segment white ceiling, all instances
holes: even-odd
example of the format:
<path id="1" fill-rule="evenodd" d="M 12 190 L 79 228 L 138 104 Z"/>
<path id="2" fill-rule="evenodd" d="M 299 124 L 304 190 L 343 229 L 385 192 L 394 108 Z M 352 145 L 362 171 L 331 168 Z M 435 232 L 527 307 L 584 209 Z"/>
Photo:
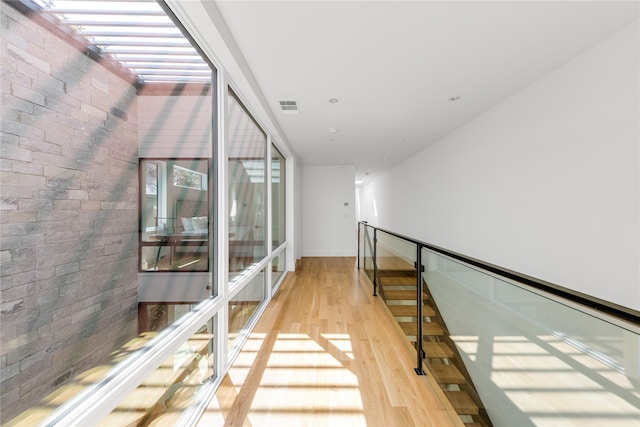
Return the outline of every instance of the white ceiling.
<path id="1" fill-rule="evenodd" d="M 303 164 L 355 165 L 357 177 L 369 179 L 410 157 L 632 21 L 638 18 L 638 2 L 550 1 L 444 2 L 430 1 L 215 1 L 216 5 L 261 88 L 289 143 Z M 285 115 L 280 111 L 278 100 L 292 99 L 298 102 L 300 115 Z M 338 98 L 338 103 L 329 103 L 329 98 Z M 457 102 L 448 101 L 455 96 L 461 97 Z M 328 131 L 337 128 L 335 135 Z"/>

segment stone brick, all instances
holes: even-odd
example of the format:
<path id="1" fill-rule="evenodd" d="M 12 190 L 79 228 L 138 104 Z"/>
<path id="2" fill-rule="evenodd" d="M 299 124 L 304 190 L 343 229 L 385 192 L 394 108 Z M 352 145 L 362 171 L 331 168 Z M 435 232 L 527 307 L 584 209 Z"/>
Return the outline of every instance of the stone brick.
<path id="1" fill-rule="evenodd" d="M 70 199 L 81 200 L 88 200 L 89 198 L 88 192 L 83 190 L 69 190 L 68 194 L 68 198 Z"/>
<path id="2" fill-rule="evenodd" d="M 12 161 L 12 166 L 11 171 L 15 173 L 22 174 L 37 175 L 39 176 L 43 174 L 44 170 L 43 165 L 35 163 L 29 162 L 16 161 Z"/>
<path id="3" fill-rule="evenodd" d="M 16 112 L 23 112 L 29 114 L 33 114 L 35 110 L 33 103 L 28 101 L 21 97 L 15 96 L 11 94 L 4 94 L 2 98 L 3 104 L 3 114 L 6 118 L 6 109 L 12 109 Z"/>
<path id="4" fill-rule="evenodd" d="M 44 131 L 41 129 L 23 124 L 14 120 L 9 120 L 4 116 L 0 122 L 0 127 L 2 131 L 6 133 L 23 137 L 32 138 L 42 138 L 44 135 Z"/>
<path id="5" fill-rule="evenodd" d="M 9 379 L 15 376 L 20 372 L 21 368 L 20 369 L 20 364 L 14 364 L 6 367 L 0 370 L 0 377 L 4 380 Z"/>
<path id="6" fill-rule="evenodd" d="M 34 90 L 35 90 L 49 100 L 48 104 L 51 104 L 51 100 L 55 100 L 60 98 L 66 95 L 65 88 L 65 83 L 58 79 L 54 78 L 47 74 L 40 74 L 34 82 Z"/>
<path id="7" fill-rule="evenodd" d="M 4 264 L 12 261 L 11 251 L 7 250 L 3 250 L 1 251 L 0 252 L 0 263 Z M 4 296 L 2 299 L 5 300 Z"/>
<path id="8" fill-rule="evenodd" d="M 30 150 L 33 152 L 40 152 L 57 156 L 60 156 L 62 150 L 60 146 L 56 144 L 53 144 L 31 138 L 20 138 L 20 147 L 24 149 Z"/>
<path id="9" fill-rule="evenodd" d="M 12 262 L 0 265 L 0 276 L 4 282 L 6 276 L 12 276 L 20 273 L 32 267 L 32 262 L 28 261 L 22 261 L 18 262 L 13 260 Z"/>
<path id="10" fill-rule="evenodd" d="M 109 94 L 110 92 L 110 88 L 109 84 L 102 80 L 92 76 L 91 81 L 92 86 L 105 94 Z"/>
<path id="11" fill-rule="evenodd" d="M 0 175 L 0 181 L 5 185 L 11 186 L 12 185 L 17 185 L 25 187 L 43 187 L 46 183 L 46 179 L 41 176 L 21 174 L 18 174 L 2 172 Z"/>
<path id="12" fill-rule="evenodd" d="M 36 92 L 28 88 L 18 85 L 14 83 L 12 86 L 12 92 L 15 97 L 20 98 L 31 103 L 41 105 L 45 105 L 45 97 L 42 93 Z"/>
<path id="13" fill-rule="evenodd" d="M 68 129 L 65 131 L 45 130 L 45 141 L 53 144 L 64 145 L 68 144 L 71 140 L 72 132 Z"/>
<path id="14" fill-rule="evenodd" d="M 0 171 L 12 171 L 11 160 L 2 158 L 0 158 Z M 0 143 L 1 145 L 1 141 Z"/>
<path id="15" fill-rule="evenodd" d="M 3 250 L 14 250 L 27 247 L 36 246 L 42 242 L 42 237 L 37 235 L 30 235 L 26 236 L 11 236 L 3 237 L 0 243 L 0 247 Z"/>
<path id="16" fill-rule="evenodd" d="M 12 135 L 8 133 L 0 132 L 0 145 L 3 146 L 9 146 L 18 147 L 20 142 L 20 137 L 16 135 Z"/>
<path id="17" fill-rule="evenodd" d="M 0 223 L 32 223 L 36 222 L 36 211 L 20 211 L 0 211 Z"/>
<path id="18" fill-rule="evenodd" d="M 76 272 L 80 270 L 78 262 L 72 262 L 67 264 L 56 266 L 56 275 L 59 276 L 68 274 Z"/>
<path id="19" fill-rule="evenodd" d="M 4 198 L 0 198 L 0 210 L 17 210 L 18 208 L 18 198 L 16 197 L 2 197 Z"/>
<path id="20" fill-rule="evenodd" d="M 0 155 L 5 159 L 28 161 L 32 161 L 32 152 L 29 150 L 21 148 L 7 144 L 3 143 L 0 146 Z"/>
<path id="21" fill-rule="evenodd" d="M 50 64 L 44 61 L 29 53 L 25 50 L 18 47 L 12 44 L 7 44 L 7 53 L 43 72 L 48 74 L 51 72 L 51 68 Z"/>
<path id="22" fill-rule="evenodd" d="M 11 223 L 7 224 L 0 224 L 0 236 L 19 236 L 27 234 L 28 229 L 26 224 L 20 224 Z M 1 262 L 5 262 L 2 257 L 0 259 Z"/>

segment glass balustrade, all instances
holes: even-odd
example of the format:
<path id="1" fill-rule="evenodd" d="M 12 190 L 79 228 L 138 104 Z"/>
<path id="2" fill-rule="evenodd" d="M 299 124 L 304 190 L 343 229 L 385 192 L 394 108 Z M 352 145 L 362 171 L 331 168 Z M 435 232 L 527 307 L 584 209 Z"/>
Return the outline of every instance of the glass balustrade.
<path id="1" fill-rule="evenodd" d="M 379 294 L 406 335 L 420 353 L 416 370 L 424 369 L 442 389 L 463 422 L 499 426 L 553 425 L 600 426 L 604 425 L 636 426 L 640 420 L 640 325 L 623 316 L 614 317 L 571 300 L 487 271 L 458 259 L 463 257 L 427 248 L 427 244 L 360 223 L 359 250 L 363 261 L 360 266 L 371 280 L 376 280 Z M 418 246 L 422 265 L 420 306 L 416 289 L 415 265 Z M 422 322 L 418 324 L 420 309 Z"/>
<path id="2" fill-rule="evenodd" d="M 494 425 L 594 425 L 637 426 L 640 419 L 640 390 L 639 386 L 640 350 L 640 337 L 637 326 L 610 319 L 568 301 L 540 293 L 517 283 L 509 282 L 423 248 L 424 278 L 446 324 L 451 338 L 461 355 Z"/>

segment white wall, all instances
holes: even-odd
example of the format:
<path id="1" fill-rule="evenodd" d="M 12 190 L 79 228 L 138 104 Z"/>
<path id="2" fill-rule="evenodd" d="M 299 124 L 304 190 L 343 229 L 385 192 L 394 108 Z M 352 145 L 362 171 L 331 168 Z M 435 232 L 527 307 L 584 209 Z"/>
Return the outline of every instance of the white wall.
<path id="1" fill-rule="evenodd" d="M 302 205 L 302 256 L 355 256 L 357 251 L 356 244 L 355 193 L 355 166 L 327 166 L 307 165 L 302 167 L 301 201 Z"/>
<path id="2" fill-rule="evenodd" d="M 640 311 L 639 237 L 640 233 L 639 100 L 639 27 L 636 21 L 418 154 L 361 190 L 361 220 L 493 263 Z M 422 197 L 415 199 L 417 188 Z"/>

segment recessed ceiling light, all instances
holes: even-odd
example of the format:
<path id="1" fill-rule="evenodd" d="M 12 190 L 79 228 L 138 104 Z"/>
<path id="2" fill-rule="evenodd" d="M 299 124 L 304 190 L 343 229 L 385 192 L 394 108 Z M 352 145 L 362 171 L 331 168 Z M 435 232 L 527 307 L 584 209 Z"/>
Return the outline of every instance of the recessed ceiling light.
<path id="1" fill-rule="evenodd" d="M 408 142 L 412 139 L 408 137 L 404 138 L 401 140 L 404 142 Z"/>
<path id="2" fill-rule="evenodd" d="M 329 132 L 332 133 L 337 133 L 337 128 L 329 128 Z"/>
<path id="3" fill-rule="evenodd" d="M 453 96 L 448 99 L 450 102 L 454 102 L 457 101 L 462 97 L 460 96 Z"/>
<path id="4" fill-rule="evenodd" d="M 330 100 L 329 98 L 329 103 L 337 103 L 338 101 L 338 99 L 336 98 L 331 98 Z"/>

